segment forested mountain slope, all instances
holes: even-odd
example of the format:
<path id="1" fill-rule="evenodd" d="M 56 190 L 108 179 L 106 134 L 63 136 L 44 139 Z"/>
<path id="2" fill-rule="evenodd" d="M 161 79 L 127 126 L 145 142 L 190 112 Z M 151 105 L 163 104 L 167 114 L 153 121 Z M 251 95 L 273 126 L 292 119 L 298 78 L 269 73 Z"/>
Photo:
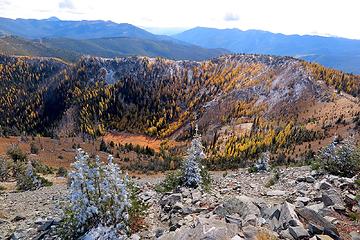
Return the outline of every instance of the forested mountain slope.
<path id="1" fill-rule="evenodd" d="M 135 132 L 163 138 L 185 140 L 192 134 L 194 121 L 198 123 L 208 150 L 219 156 L 247 157 L 269 148 L 275 152 L 281 150 L 294 151 L 293 145 L 330 137 L 337 132 L 347 135 L 360 125 L 359 114 L 360 76 L 351 75 L 289 57 L 277 57 L 265 55 L 227 55 L 203 62 L 187 61 L 176 61 L 158 58 L 136 57 L 110 59 L 98 58 L 83 58 L 75 64 L 67 64 L 55 59 L 0 56 L 0 114 L 1 130 L 4 134 L 37 133 L 48 135 L 68 135 L 81 134 L 90 138 L 100 136 L 110 130 Z"/>
<path id="2" fill-rule="evenodd" d="M 39 40 L 27 40 L 19 37 L 11 36 L 0 37 L 0 53 L 8 55 L 44 57 L 57 57 L 70 62 L 77 62 L 82 56 L 86 55 L 111 58 L 125 56 L 139 56 L 162 57 L 178 60 L 202 60 L 217 57 L 223 54 L 229 53 L 229 51 L 222 49 L 208 49 L 189 44 L 183 44 L 170 41 L 142 39 L 141 38 L 119 37 L 107 38 L 85 39 L 53 38 L 47 38 Z"/>

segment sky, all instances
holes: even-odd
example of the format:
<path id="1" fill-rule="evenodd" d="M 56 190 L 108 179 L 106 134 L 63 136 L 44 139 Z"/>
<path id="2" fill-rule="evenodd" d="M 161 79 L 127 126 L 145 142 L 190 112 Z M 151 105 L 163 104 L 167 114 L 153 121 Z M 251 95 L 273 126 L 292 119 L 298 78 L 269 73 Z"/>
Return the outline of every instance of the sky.
<path id="1" fill-rule="evenodd" d="M 238 28 L 242 30 L 253 29 L 265 30 L 277 33 L 292 34 L 306 34 L 328 36 L 336 36 L 356 39 L 360 39 L 360 0 L 216 0 L 107 0 L 0 0 L 0 17 L 15 18 L 31 18 L 42 19 L 55 16 L 63 20 L 109 20 L 119 23 L 128 23 L 157 32 L 163 33 L 180 31 L 198 26 L 220 28 Z"/>

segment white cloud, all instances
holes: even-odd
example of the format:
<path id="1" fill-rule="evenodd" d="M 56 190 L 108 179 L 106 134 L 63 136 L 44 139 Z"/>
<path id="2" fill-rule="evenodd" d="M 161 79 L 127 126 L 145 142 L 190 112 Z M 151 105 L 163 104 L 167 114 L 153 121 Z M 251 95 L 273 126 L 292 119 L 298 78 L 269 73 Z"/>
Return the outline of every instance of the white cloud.
<path id="1" fill-rule="evenodd" d="M 229 12 L 225 14 L 224 19 L 226 21 L 237 21 L 239 20 L 239 16 L 236 14 Z"/>
<path id="2" fill-rule="evenodd" d="M 62 9 L 73 9 L 75 8 L 73 2 L 70 0 L 64 0 L 59 3 L 59 8 Z"/>
<path id="3" fill-rule="evenodd" d="M 354 0 L 250 0 L 171 0 L 94 0 L 11 0 L 9 4 L 0 4 L 0 16 L 15 18 L 47 18 L 55 15 L 61 19 L 71 19 L 75 20 L 86 19 L 96 19 L 111 20 L 117 22 L 127 22 L 138 26 L 171 28 L 189 28 L 197 26 L 224 28 L 259 29 L 288 34 L 308 34 L 316 32 L 322 35 L 333 35 L 360 39 L 360 29 L 358 25 L 360 18 L 358 11 L 360 7 L 360 1 Z M 8 0 L 0 0 L 0 3 L 9 2 Z"/>

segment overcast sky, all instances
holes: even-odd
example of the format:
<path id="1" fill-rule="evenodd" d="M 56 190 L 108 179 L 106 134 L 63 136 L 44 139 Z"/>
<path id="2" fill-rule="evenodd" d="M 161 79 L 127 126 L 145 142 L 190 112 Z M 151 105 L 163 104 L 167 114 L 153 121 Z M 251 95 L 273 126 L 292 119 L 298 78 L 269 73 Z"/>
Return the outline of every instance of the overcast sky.
<path id="1" fill-rule="evenodd" d="M 0 0 L 0 16 L 11 18 L 35 18 L 40 19 L 55 16 L 63 20 L 111 20 L 118 23 L 125 22 L 145 28 L 190 28 L 198 26 L 222 28 L 258 29 L 287 34 L 302 34 L 331 35 L 357 39 L 360 39 L 360 0 L 216 0 L 126 0 L 19 0 Z"/>

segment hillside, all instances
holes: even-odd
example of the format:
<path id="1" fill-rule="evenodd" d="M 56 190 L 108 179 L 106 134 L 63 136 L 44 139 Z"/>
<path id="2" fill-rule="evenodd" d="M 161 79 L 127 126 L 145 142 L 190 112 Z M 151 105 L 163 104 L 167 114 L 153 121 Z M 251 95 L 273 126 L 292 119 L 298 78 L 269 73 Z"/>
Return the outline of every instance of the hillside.
<path id="1" fill-rule="evenodd" d="M 267 149 L 276 154 L 283 154 L 290 159 L 299 158 L 308 151 L 317 149 L 330 141 L 336 133 L 346 136 L 355 132 L 359 124 L 359 111 L 360 76 L 351 75 L 289 57 L 277 57 L 265 55 L 229 55 L 201 62 L 177 61 L 156 58 L 138 57 L 109 59 L 95 58 L 83 58 L 75 64 L 67 64 L 57 60 L 45 58 L 9 57 L 2 56 L 0 62 L 1 86 L 0 111 L 1 131 L 6 135 L 18 135 L 23 132 L 34 134 L 68 136 L 81 135 L 88 138 L 98 137 L 111 130 L 124 131 L 180 141 L 187 140 L 193 133 L 193 122 L 197 122 L 208 152 L 221 164 L 222 159 L 233 159 L 236 164 L 250 158 Z"/>
<path id="2" fill-rule="evenodd" d="M 333 37 L 327 37 L 304 35 L 305 36 L 295 35 L 274 34 L 270 32 L 255 30 L 242 31 L 238 29 L 218 29 L 197 27 L 173 36 L 176 39 L 207 48 L 224 48 L 236 53 L 249 53 L 268 54 L 284 56 L 291 56 L 300 58 L 306 60 L 317 62 L 331 68 L 336 68 L 347 72 L 360 73 L 360 40 L 355 40 Z"/>
<path id="3" fill-rule="evenodd" d="M 81 57 L 80 53 L 71 51 L 64 49 L 54 48 L 43 43 L 44 42 L 27 40 L 19 37 L 11 36 L 4 36 L 0 38 L 0 53 L 6 55 L 24 56 L 45 57 L 57 57 L 69 61 L 73 62 L 77 60 Z"/>
<path id="4" fill-rule="evenodd" d="M 227 50 L 219 49 L 208 49 L 189 44 L 187 45 L 168 41 L 152 40 L 126 37 L 112 38 L 84 39 L 81 40 L 65 38 L 48 38 L 40 40 L 28 40 L 18 37 L 10 36 L 0 37 L 0 53 L 8 55 L 47 57 L 57 57 L 66 61 L 75 62 L 80 59 L 82 55 L 89 55 L 109 58 L 125 56 L 134 56 L 136 55 L 154 57 L 162 57 L 179 60 L 202 60 L 212 58 L 229 52 Z"/>

